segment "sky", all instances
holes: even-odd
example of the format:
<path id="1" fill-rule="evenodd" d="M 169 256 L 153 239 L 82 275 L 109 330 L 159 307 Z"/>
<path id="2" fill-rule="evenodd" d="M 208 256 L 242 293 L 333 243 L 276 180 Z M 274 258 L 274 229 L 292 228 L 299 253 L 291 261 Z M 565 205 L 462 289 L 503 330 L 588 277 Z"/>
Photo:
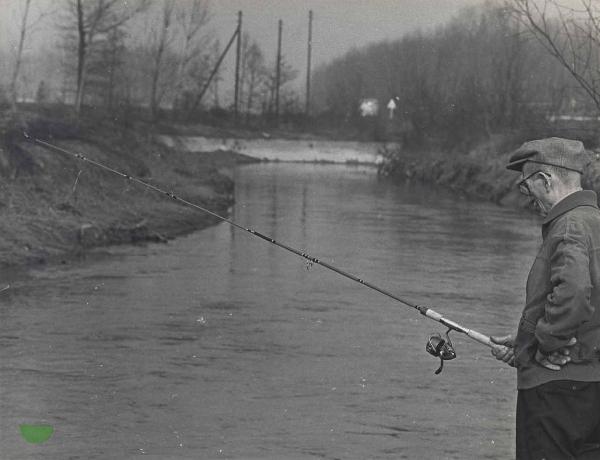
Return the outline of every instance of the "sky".
<path id="1" fill-rule="evenodd" d="M 259 42 L 269 62 L 275 62 L 277 47 L 277 28 L 279 19 L 283 20 L 282 51 L 287 61 L 300 71 L 295 85 L 302 87 L 306 78 L 308 23 L 309 9 L 313 12 L 312 68 L 342 55 L 353 47 L 359 47 L 382 40 L 399 38 L 415 29 L 429 29 L 447 21 L 463 7 L 480 3 L 482 0 L 217 0 L 212 3 L 213 18 L 212 23 L 224 47 L 236 27 L 238 10 L 243 12 L 243 29 Z M 233 51 L 230 58 L 224 62 L 228 69 L 234 69 Z"/>
<path id="2" fill-rule="evenodd" d="M 309 9 L 314 11 L 312 61 L 313 68 L 343 54 L 352 48 L 387 39 L 395 39 L 417 29 L 429 29 L 447 21 L 463 7 L 480 3 L 482 0 L 211 0 L 212 17 L 209 27 L 212 35 L 219 38 L 223 48 L 235 30 L 238 10 L 243 12 L 243 30 L 260 44 L 268 62 L 275 62 L 277 43 L 277 28 L 279 18 L 283 21 L 282 51 L 289 63 L 300 72 L 295 85 L 302 87 L 306 77 L 308 18 Z M 14 46 L 18 39 L 19 14 L 26 0 L 0 0 L 0 47 Z M 32 35 L 29 47 L 52 46 L 55 20 L 45 20 Z M 32 18 L 44 10 L 60 8 L 63 0 L 32 0 Z M 233 48 L 224 62 L 225 69 L 224 76 L 233 79 L 234 53 Z M 150 0 L 155 3 L 161 0 Z M 190 0 L 176 0 L 182 2 Z"/>
<path id="3" fill-rule="evenodd" d="M 238 9 L 243 12 L 243 29 L 262 44 L 266 54 L 270 51 L 275 55 L 277 43 L 277 21 L 283 19 L 283 36 L 282 47 L 285 54 L 298 66 L 306 60 L 306 44 L 308 32 L 308 12 L 313 9 L 313 58 L 315 63 L 322 63 L 342 54 L 354 46 L 360 46 L 381 40 L 398 38 L 410 31 L 420 28 L 430 28 L 448 20 L 463 6 L 479 3 L 479 0 L 218 0 L 212 3 L 213 24 L 224 38 L 228 30 L 232 33 L 236 25 Z"/>

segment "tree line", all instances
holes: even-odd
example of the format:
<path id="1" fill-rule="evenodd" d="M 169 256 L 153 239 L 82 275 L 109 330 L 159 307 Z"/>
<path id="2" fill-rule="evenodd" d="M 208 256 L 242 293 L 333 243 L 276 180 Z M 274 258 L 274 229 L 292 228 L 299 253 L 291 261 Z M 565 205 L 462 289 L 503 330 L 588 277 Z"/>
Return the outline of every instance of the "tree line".
<path id="1" fill-rule="evenodd" d="M 361 49 L 355 49 L 316 70 L 313 76 L 314 105 L 331 120 L 358 125 L 365 122 L 358 111 L 358 101 L 364 98 L 377 98 L 380 102 L 380 112 L 376 123 L 379 128 L 394 128 L 403 132 L 407 140 L 420 144 L 433 141 L 449 148 L 499 133 L 530 127 L 547 119 L 549 115 L 572 114 L 597 114 L 600 100 L 600 32 L 597 5 L 593 0 L 581 0 L 581 6 L 566 7 L 558 0 L 509 0 L 488 2 L 482 5 L 464 9 L 452 20 L 432 31 L 411 33 L 398 40 L 381 42 Z M 392 97 L 398 106 L 391 120 L 385 105 Z"/>
<path id="2" fill-rule="evenodd" d="M 159 1 L 141 0 L 65 0 L 56 3 L 52 10 L 32 13 L 36 0 L 20 0 L 19 32 L 11 59 L 11 70 L 8 83 L 4 85 L 5 98 L 15 111 L 19 100 L 31 100 L 35 85 L 35 102 L 60 102 L 72 105 L 78 114 L 85 105 L 113 110 L 123 106 L 145 108 L 154 120 L 166 109 L 188 119 L 198 111 L 204 107 L 223 108 L 222 83 L 226 69 L 221 65 L 209 83 L 208 79 L 224 50 L 211 27 L 211 6 L 209 0 L 163 0 Z M 268 59 L 256 40 L 245 31 L 241 37 L 240 88 L 241 111 L 249 117 L 253 114 L 268 114 L 274 111 L 275 77 L 275 64 Z M 23 51 L 43 20 L 54 29 L 60 43 L 52 49 L 46 48 L 26 59 Z M 300 105 L 298 96 L 286 84 L 295 78 L 298 72 L 283 57 L 280 84 L 284 109 L 293 110 Z"/>
<path id="3" fill-rule="evenodd" d="M 414 32 L 396 40 L 386 41 L 351 51 L 313 71 L 311 107 L 319 126 L 372 127 L 377 131 L 395 133 L 414 143 L 436 142 L 449 147 L 498 133 L 540 125 L 551 115 L 595 115 L 600 109 L 600 6 L 596 0 L 574 0 L 566 4 L 561 0 L 490 0 L 482 5 L 463 9 L 455 18 L 434 30 Z M 39 0 L 18 0 L 20 11 L 12 56 L 4 59 L 4 99 L 16 111 L 17 101 L 60 102 L 72 105 L 78 113 L 84 105 L 116 110 L 125 107 L 144 108 L 154 120 L 166 111 L 188 119 L 209 106 L 226 113 L 231 110 L 232 88 L 223 88 L 224 72 L 234 72 L 221 66 L 209 83 L 209 76 L 225 50 L 211 28 L 211 6 L 208 0 L 129 0 L 64 0 L 52 3 L 49 12 L 33 8 Z M 255 116 L 275 113 L 276 76 L 275 55 L 269 60 L 257 41 L 246 32 L 241 34 L 239 110 L 248 122 Z M 300 97 L 289 84 L 299 73 L 283 58 L 280 70 L 281 112 L 302 113 Z M 25 51 L 41 22 L 54 29 L 58 42 L 35 53 Z M 363 120 L 358 109 L 361 99 L 374 98 L 380 101 L 379 116 L 374 120 Z M 393 119 L 389 118 L 386 103 L 392 98 L 397 106 Z"/>

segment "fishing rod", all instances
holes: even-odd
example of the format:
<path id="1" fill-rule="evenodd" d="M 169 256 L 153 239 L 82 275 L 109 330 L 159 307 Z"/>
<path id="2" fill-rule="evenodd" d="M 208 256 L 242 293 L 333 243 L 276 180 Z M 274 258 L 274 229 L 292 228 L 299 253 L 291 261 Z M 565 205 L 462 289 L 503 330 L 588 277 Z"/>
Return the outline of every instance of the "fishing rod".
<path id="1" fill-rule="evenodd" d="M 505 351 L 506 347 L 493 343 L 490 337 L 472 329 L 463 326 L 445 317 L 429 307 L 412 303 L 359 277 L 312 256 L 307 253 L 280 242 L 251 228 L 245 227 L 204 207 L 180 197 L 171 192 L 158 187 L 139 178 L 113 168 L 107 165 L 88 158 L 82 154 L 70 151 L 36 138 L 24 131 L 23 135 L 28 141 L 39 145 L 49 150 L 65 154 L 119 176 L 125 179 L 139 184 L 146 188 L 167 196 L 175 201 L 208 214 L 234 227 L 249 233 L 305 259 L 309 265 L 318 264 L 344 277 L 361 284 L 388 297 L 416 310 L 424 316 L 448 327 L 444 337 L 437 333 L 431 335 L 426 345 L 426 351 L 435 356 L 440 358 L 440 365 L 434 374 L 439 374 L 443 368 L 444 361 L 453 359 L 457 356 L 449 336 L 450 332 L 455 331 L 466 335 L 477 342 L 489 347 Z"/>

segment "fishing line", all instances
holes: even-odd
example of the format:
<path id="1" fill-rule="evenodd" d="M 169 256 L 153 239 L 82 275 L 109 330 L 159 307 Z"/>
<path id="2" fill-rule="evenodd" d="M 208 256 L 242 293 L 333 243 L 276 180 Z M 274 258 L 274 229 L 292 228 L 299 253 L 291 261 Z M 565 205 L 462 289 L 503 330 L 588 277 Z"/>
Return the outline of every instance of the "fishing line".
<path id="1" fill-rule="evenodd" d="M 506 349 L 501 345 L 493 343 L 489 337 L 472 329 L 467 328 L 451 320 L 444 317 L 429 307 L 415 304 L 369 282 L 359 277 L 312 256 L 307 253 L 280 242 L 251 228 L 243 226 L 206 208 L 176 195 L 171 191 L 167 191 L 143 180 L 86 157 L 82 154 L 70 151 L 31 136 L 27 132 L 23 132 L 25 138 L 29 141 L 51 150 L 65 154 L 119 176 L 170 198 L 175 201 L 208 214 L 223 222 L 253 235 L 303 258 L 307 261 L 307 270 L 314 264 L 320 265 L 340 275 L 365 286 L 403 304 L 417 310 L 423 315 L 448 327 L 445 339 L 438 334 L 431 335 L 425 349 L 432 355 L 440 358 L 441 364 L 436 374 L 442 371 L 443 361 L 454 359 L 456 355 L 448 334 L 453 330 L 464 334 L 476 341 L 491 348 Z"/>

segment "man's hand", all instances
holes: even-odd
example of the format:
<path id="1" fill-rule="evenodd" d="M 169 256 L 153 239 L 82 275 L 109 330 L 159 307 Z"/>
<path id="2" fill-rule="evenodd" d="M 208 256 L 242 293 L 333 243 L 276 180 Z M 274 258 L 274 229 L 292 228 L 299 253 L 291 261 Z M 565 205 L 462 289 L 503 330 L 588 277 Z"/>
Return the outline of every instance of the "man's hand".
<path id="1" fill-rule="evenodd" d="M 492 355 L 497 359 L 504 362 L 513 367 L 515 366 L 514 345 L 514 337 L 511 335 L 507 335 L 505 336 L 491 336 L 490 338 L 493 343 L 499 345 L 499 346 L 492 348 Z"/>
<path id="2" fill-rule="evenodd" d="M 546 368 L 554 371 L 558 371 L 571 360 L 570 352 L 570 348 L 577 343 L 577 339 L 573 337 L 568 344 L 558 350 L 555 351 L 546 356 L 541 353 L 538 348 L 536 352 L 535 358 L 538 363 Z"/>

